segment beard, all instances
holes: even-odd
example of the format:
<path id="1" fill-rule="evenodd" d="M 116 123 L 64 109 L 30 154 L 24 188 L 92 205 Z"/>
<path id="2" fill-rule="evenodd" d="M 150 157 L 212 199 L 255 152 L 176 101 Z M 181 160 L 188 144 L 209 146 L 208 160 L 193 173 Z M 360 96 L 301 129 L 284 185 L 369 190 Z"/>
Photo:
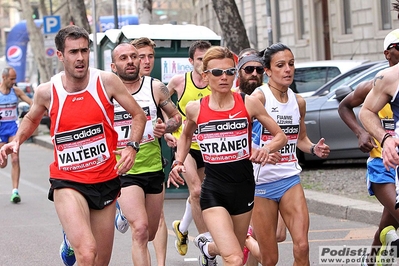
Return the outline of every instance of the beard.
<path id="1" fill-rule="evenodd" d="M 261 86 L 262 84 L 262 80 L 258 78 L 256 82 L 249 82 L 252 80 L 245 80 L 241 79 L 240 81 L 240 85 L 239 86 L 240 90 L 246 94 L 250 95 L 256 88 Z"/>
<path id="2" fill-rule="evenodd" d="M 124 73 L 120 73 L 119 76 L 122 80 L 127 81 L 134 81 L 138 79 L 139 75 L 139 73 L 137 72 L 129 74 Z"/>
<path id="3" fill-rule="evenodd" d="M 127 73 L 125 70 L 126 69 L 118 68 L 117 66 L 117 73 L 120 78 L 125 81 L 134 81 L 138 79 L 139 78 L 139 74 L 140 68 L 138 67 L 137 66 L 135 70 L 136 71 Z"/>

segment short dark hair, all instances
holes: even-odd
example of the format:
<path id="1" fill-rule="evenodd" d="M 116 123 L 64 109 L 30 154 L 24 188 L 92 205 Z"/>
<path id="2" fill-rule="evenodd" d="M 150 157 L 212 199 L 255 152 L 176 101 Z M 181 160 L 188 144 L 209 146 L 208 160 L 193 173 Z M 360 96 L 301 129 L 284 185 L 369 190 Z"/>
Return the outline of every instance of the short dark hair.
<path id="1" fill-rule="evenodd" d="M 88 33 L 84 28 L 74 25 L 68 25 L 57 32 L 55 39 L 55 43 L 57 50 L 63 53 L 64 53 L 65 45 L 65 40 L 68 38 L 75 40 L 82 38 L 85 38 L 88 42 L 90 46 L 90 38 Z"/>
<path id="2" fill-rule="evenodd" d="M 194 54 L 197 49 L 202 50 L 206 50 L 212 47 L 211 43 L 208 41 L 196 41 L 192 43 L 189 48 L 189 58 L 194 59 Z"/>
<path id="3" fill-rule="evenodd" d="M 282 43 L 275 43 L 277 44 L 273 44 L 264 50 L 259 53 L 262 54 L 263 52 L 263 56 L 264 66 L 269 69 L 271 68 L 271 65 L 270 65 L 273 55 L 277 53 L 278 52 L 288 50 L 291 52 L 292 52 L 290 48 L 286 45 Z"/>

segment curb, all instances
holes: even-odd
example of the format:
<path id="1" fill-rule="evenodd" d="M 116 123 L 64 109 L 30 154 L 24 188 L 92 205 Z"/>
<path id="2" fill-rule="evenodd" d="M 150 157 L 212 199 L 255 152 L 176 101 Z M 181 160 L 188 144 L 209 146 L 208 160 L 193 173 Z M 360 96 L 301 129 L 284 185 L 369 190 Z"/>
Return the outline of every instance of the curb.
<path id="1" fill-rule="evenodd" d="M 33 136 L 33 143 L 34 143 L 41 146 L 49 149 L 53 149 L 53 145 L 51 141 L 51 139 L 49 135 L 39 135 L 37 136 Z"/>
<path id="2" fill-rule="evenodd" d="M 353 221 L 366 223 L 379 226 L 379 224 L 383 208 L 381 204 L 358 200 L 336 195 L 309 190 L 304 190 L 308 206 L 309 212 L 340 219 L 345 219 Z"/>

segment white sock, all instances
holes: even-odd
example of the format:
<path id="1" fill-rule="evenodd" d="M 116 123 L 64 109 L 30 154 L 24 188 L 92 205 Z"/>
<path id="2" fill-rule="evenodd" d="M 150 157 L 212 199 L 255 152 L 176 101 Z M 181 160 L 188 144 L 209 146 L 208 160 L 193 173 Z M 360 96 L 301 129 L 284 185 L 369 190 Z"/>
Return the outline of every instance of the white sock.
<path id="1" fill-rule="evenodd" d="M 192 214 L 191 205 L 189 201 L 189 198 L 187 198 L 186 202 L 186 206 L 184 214 L 180 222 L 179 229 L 180 232 L 183 233 L 187 232 L 188 230 L 188 228 L 191 223 L 193 219 Z"/>
<path id="2" fill-rule="evenodd" d="M 202 250 L 205 255 L 209 258 L 213 258 L 216 256 L 211 256 L 209 253 L 208 246 L 210 242 L 208 242 L 203 246 Z"/>
<path id="3" fill-rule="evenodd" d="M 18 189 L 16 188 L 15 187 L 12 191 L 12 194 L 16 193 L 14 192 L 18 193 Z"/>
<path id="4" fill-rule="evenodd" d="M 213 239 L 210 233 L 211 232 L 206 232 L 202 234 L 211 242 L 213 242 Z"/>

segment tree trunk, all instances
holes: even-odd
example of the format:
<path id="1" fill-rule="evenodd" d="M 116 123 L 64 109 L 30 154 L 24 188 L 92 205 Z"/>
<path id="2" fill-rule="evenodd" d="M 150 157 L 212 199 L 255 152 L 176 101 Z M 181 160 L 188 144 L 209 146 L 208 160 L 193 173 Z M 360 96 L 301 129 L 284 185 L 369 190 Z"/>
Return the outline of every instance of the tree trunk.
<path id="1" fill-rule="evenodd" d="M 75 25 L 85 28 L 90 34 L 91 32 L 91 28 L 88 21 L 87 17 L 86 8 L 84 1 L 80 0 L 68 0 L 69 4 L 69 8 L 71 19 Z"/>
<path id="2" fill-rule="evenodd" d="M 140 24 L 151 24 L 152 20 L 152 0 L 136 0 L 136 5 L 139 21 Z"/>
<path id="3" fill-rule="evenodd" d="M 21 5 L 23 12 L 23 16 L 26 20 L 27 28 L 29 34 L 29 38 L 30 44 L 34 57 L 34 59 L 38 69 L 40 77 L 40 82 L 46 82 L 50 80 L 51 74 L 51 69 L 52 65 L 47 63 L 43 47 L 44 47 L 44 41 L 42 33 L 40 28 L 36 27 L 36 25 L 33 20 L 32 16 L 33 10 L 28 0 L 21 0 Z"/>
<path id="4" fill-rule="evenodd" d="M 246 30 L 240 15 L 238 9 L 234 0 L 212 0 L 214 10 L 215 10 L 221 29 L 223 33 L 223 37 L 225 42 L 225 46 L 226 46 L 235 53 L 237 54 L 243 49 L 251 47 L 249 41 Z"/>

